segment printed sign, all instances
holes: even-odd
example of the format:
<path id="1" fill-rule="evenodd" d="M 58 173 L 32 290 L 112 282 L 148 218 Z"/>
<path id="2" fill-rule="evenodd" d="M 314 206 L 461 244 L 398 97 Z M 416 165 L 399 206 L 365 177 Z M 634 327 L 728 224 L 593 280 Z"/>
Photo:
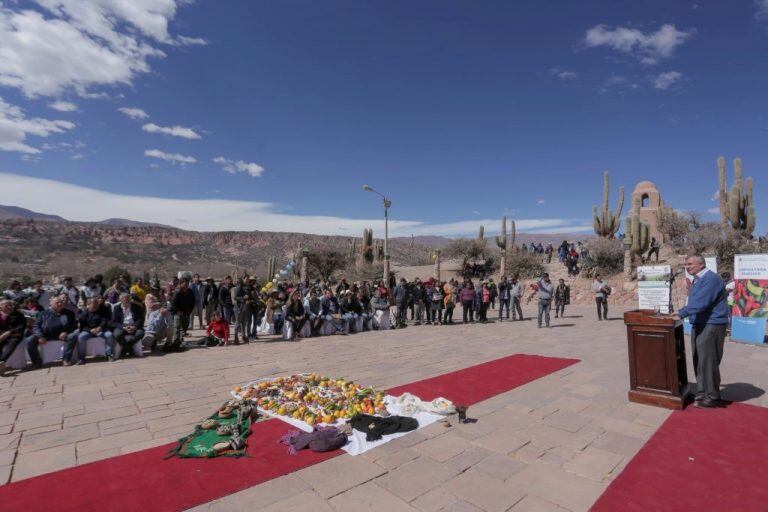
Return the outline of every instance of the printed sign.
<path id="1" fill-rule="evenodd" d="M 649 309 L 658 311 L 662 313 L 669 313 L 671 268 L 668 264 L 658 266 L 640 266 L 637 270 L 637 276 L 639 307 L 641 309 Z"/>
<path id="2" fill-rule="evenodd" d="M 732 320 L 732 339 L 752 343 L 764 343 L 766 323 L 768 319 L 768 254 L 749 254 L 745 255 L 736 255 L 734 261 L 735 287 L 733 293 Z"/>

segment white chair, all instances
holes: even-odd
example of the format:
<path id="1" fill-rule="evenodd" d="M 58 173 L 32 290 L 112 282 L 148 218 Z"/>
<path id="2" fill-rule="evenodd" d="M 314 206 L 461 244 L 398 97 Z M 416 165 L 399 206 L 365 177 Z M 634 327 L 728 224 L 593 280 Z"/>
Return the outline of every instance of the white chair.
<path id="1" fill-rule="evenodd" d="M 299 334 L 300 337 L 304 338 L 311 337 L 312 334 L 310 321 L 308 320 L 307 320 L 304 325 L 300 333 Z"/>
<path id="2" fill-rule="evenodd" d="M 64 342 L 60 340 L 48 340 L 45 344 L 39 345 L 41 357 L 43 364 L 61 360 L 63 356 L 63 352 Z"/>
<path id="3" fill-rule="evenodd" d="M 86 342 L 86 356 L 106 356 L 106 340 L 101 337 L 91 337 Z"/>
<path id="4" fill-rule="evenodd" d="M 27 345 L 26 340 L 22 340 L 17 346 L 6 362 L 6 366 L 13 369 L 24 369 L 27 365 Z"/>
<path id="5" fill-rule="evenodd" d="M 389 310 L 377 310 L 374 315 L 373 320 L 373 325 L 375 329 L 382 330 L 387 330 L 391 328 L 391 319 Z"/>

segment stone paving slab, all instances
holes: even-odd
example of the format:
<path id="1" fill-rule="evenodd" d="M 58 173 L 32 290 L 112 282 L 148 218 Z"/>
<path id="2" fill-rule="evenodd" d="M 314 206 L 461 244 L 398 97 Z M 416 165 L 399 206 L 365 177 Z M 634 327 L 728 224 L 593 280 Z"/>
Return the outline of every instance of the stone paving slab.
<path id="1" fill-rule="evenodd" d="M 625 330 L 622 321 L 596 323 L 591 306 L 569 308 L 570 316 L 552 323 L 575 325 L 539 330 L 532 321 L 471 325 L 410 327 L 402 330 L 310 339 L 295 343 L 260 342 L 245 346 L 194 349 L 184 353 L 65 368 L 56 366 L 0 378 L 0 483 L 16 480 L 162 444 L 186 434 L 219 403 L 227 399 L 230 388 L 250 379 L 308 371 L 347 377 L 384 389 L 516 353 L 578 358 L 580 363 L 470 407 L 469 416 L 477 422 L 445 427 L 438 424 L 416 431 L 357 457 L 341 456 L 194 508 L 196 512 L 251 510 L 469 510 L 566 511 L 586 510 L 668 416 L 669 411 L 627 402 L 628 375 Z M 722 366 L 723 384 L 738 393 L 748 388 L 749 403 L 768 407 L 768 397 L 761 390 L 768 382 L 765 366 L 768 349 L 727 342 Z M 694 379 L 689 355 L 689 379 Z"/>

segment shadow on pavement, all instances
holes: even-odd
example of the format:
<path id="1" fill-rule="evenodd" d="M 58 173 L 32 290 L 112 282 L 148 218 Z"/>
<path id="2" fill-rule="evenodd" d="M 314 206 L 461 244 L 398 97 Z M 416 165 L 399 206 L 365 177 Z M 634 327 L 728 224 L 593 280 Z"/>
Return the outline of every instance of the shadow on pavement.
<path id="1" fill-rule="evenodd" d="M 748 383 L 743 383 L 732 383 L 726 384 L 721 387 L 722 398 L 736 402 L 742 402 L 762 396 L 766 391 Z"/>

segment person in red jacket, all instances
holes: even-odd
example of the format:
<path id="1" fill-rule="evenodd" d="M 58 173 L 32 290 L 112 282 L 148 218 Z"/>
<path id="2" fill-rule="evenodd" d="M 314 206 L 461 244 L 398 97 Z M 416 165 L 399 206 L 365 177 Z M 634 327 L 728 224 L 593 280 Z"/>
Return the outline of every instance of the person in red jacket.
<path id="1" fill-rule="evenodd" d="M 223 319 L 219 311 L 214 311 L 211 322 L 207 325 L 206 332 L 206 336 L 202 341 L 201 345 L 206 344 L 209 346 L 229 345 L 229 323 Z"/>

